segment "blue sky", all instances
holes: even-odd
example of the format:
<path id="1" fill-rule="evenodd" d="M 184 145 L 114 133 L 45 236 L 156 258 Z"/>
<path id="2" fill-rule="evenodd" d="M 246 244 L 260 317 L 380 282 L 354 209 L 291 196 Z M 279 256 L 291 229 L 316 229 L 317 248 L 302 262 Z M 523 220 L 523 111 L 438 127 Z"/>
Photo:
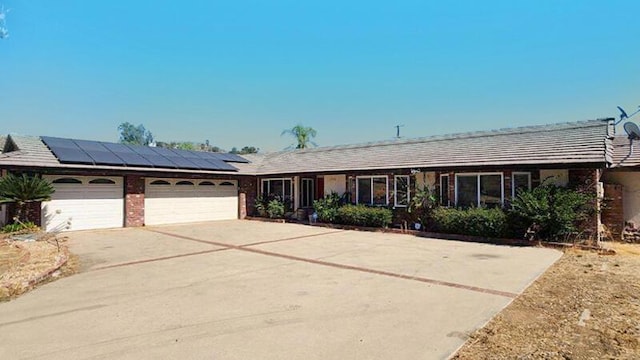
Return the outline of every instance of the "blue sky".
<path id="1" fill-rule="evenodd" d="M 616 104 L 632 112 L 640 105 L 639 1 L 630 1 L 366 1 L 170 1 L 0 0 L 10 10 L 5 21 L 11 37 L 0 41 L 0 132 L 116 141 L 118 124 L 126 121 L 145 125 L 159 141 L 206 141 L 225 148 L 253 145 L 265 150 L 280 150 L 293 142 L 279 133 L 299 123 L 316 128 L 319 146 L 391 139 L 395 134 L 394 124 L 403 124 L 402 136 L 412 137 L 617 116 Z"/>

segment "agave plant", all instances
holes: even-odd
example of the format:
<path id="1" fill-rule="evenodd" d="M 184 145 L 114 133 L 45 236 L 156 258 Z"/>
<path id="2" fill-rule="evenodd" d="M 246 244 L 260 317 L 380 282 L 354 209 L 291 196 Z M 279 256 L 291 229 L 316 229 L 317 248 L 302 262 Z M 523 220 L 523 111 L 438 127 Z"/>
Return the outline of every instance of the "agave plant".
<path id="1" fill-rule="evenodd" d="M 51 199 L 51 195 L 55 192 L 53 185 L 48 181 L 39 177 L 29 176 L 25 174 L 19 175 L 10 174 L 0 179 L 0 203 L 16 203 L 16 218 L 20 221 L 29 220 L 24 218 L 28 213 L 27 204 L 32 202 L 47 201 Z"/>

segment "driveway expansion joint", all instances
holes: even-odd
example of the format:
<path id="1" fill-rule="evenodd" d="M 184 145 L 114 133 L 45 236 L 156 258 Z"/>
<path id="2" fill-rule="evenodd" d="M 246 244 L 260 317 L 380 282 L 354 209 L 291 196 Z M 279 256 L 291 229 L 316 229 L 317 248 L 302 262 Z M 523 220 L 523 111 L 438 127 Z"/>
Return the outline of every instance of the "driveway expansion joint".
<path id="1" fill-rule="evenodd" d="M 331 262 L 315 259 L 306 258 L 263 250 L 248 247 L 262 244 L 299 239 L 330 234 L 345 231 L 345 230 L 334 231 L 317 234 L 296 237 L 241 245 L 235 245 L 214 241 L 210 241 L 153 229 L 146 229 L 144 230 L 182 239 L 195 241 L 223 247 L 223 249 L 216 250 L 225 250 L 232 249 L 291 260 L 330 267 L 367 273 L 402 279 L 416 281 L 433 285 L 441 286 L 476 292 L 510 298 L 511 299 L 516 298 L 519 294 L 510 292 L 444 281 L 440 280 L 378 270 L 350 265 Z"/>

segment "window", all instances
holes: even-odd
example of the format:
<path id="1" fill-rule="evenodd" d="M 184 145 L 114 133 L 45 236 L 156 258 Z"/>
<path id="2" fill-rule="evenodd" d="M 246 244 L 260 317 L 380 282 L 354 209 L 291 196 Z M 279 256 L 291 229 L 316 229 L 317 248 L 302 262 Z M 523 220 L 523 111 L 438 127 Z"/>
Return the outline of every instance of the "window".
<path id="1" fill-rule="evenodd" d="M 512 197 L 515 197 L 518 193 L 518 191 L 525 190 L 531 190 L 531 173 L 527 172 L 513 172 L 512 175 Z"/>
<path id="2" fill-rule="evenodd" d="M 292 182 L 290 178 L 282 178 L 278 179 L 262 179 L 262 196 L 265 198 L 273 197 L 277 197 L 283 200 L 291 200 L 292 194 Z"/>
<path id="3" fill-rule="evenodd" d="M 485 206 L 490 207 L 503 205 L 503 182 L 502 173 L 492 173 L 490 174 L 456 174 L 456 204 L 463 207 L 474 206 Z"/>
<path id="4" fill-rule="evenodd" d="M 213 182 L 209 181 L 203 181 L 199 183 L 199 186 L 215 186 L 215 184 Z"/>
<path id="5" fill-rule="evenodd" d="M 450 206 L 449 191 L 449 175 L 441 175 L 440 178 L 440 201 L 441 205 L 446 206 Z"/>
<path id="6" fill-rule="evenodd" d="M 226 181 L 219 184 L 221 186 L 234 186 L 234 184 L 232 182 Z"/>
<path id="7" fill-rule="evenodd" d="M 410 177 L 407 175 L 396 175 L 394 178 L 394 205 L 397 207 L 407 207 L 409 203 L 410 199 Z"/>
<path id="8" fill-rule="evenodd" d="M 313 207 L 314 191 L 314 183 L 313 179 L 307 178 L 301 179 L 301 183 L 300 206 L 303 207 Z"/>
<path id="9" fill-rule="evenodd" d="M 190 186 L 188 185 L 193 186 L 194 184 L 194 183 L 189 181 L 180 181 L 176 183 L 176 185 L 181 186 Z"/>
<path id="10" fill-rule="evenodd" d="M 356 186 L 356 204 L 375 205 L 388 205 L 387 186 L 388 179 L 387 176 L 368 176 L 366 177 L 357 177 Z"/>
<path id="11" fill-rule="evenodd" d="M 150 185 L 169 185 L 171 184 L 167 181 L 163 180 L 155 180 L 150 183 Z"/>
<path id="12" fill-rule="evenodd" d="M 115 184 L 115 181 L 105 178 L 96 178 L 98 179 L 94 179 L 89 182 L 91 184 Z"/>
<path id="13" fill-rule="evenodd" d="M 81 180 L 74 178 L 61 178 L 53 181 L 52 183 L 57 184 L 81 184 L 82 182 Z"/>

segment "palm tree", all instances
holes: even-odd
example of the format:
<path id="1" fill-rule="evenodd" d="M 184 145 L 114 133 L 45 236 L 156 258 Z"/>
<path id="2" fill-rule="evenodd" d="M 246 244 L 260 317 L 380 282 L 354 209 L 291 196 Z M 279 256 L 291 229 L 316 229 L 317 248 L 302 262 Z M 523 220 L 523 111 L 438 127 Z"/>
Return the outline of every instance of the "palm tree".
<path id="1" fill-rule="evenodd" d="M 19 176 L 10 174 L 0 179 L 0 203 L 16 203 L 16 218 L 20 221 L 29 221 L 29 210 L 26 204 L 34 202 L 47 201 L 51 199 L 51 195 L 55 192 L 53 185 L 48 181 L 39 177 L 23 175 Z"/>
<path id="2" fill-rule="evenodd" d="M 306 127 L 300 124 L 299 124 L 290 129 L 284 130 L 281 134 L 281 136 L 286 134 L 291 135 L 296 138 L 297 142 L 296 149 L 303 149 L 308 148 L 311 146 L 318 146 L 311 139 L 317 135 L 317 131 L 310 127 Z"/>

